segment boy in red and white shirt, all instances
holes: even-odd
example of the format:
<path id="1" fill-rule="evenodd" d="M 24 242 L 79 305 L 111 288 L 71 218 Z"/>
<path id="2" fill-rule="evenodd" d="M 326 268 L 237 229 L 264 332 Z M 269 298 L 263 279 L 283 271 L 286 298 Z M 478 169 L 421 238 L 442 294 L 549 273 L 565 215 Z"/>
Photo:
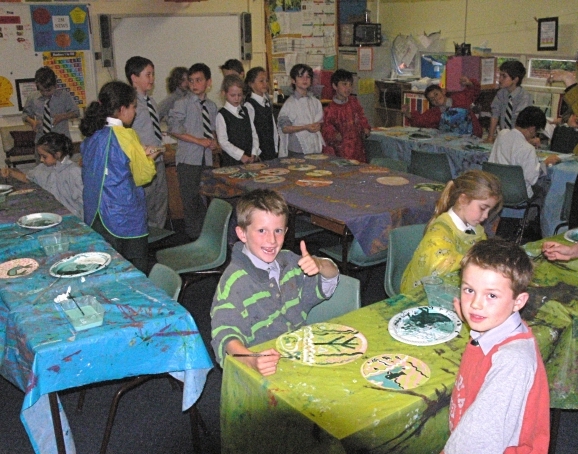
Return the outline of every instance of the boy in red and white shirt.
<path id="1" fill-rule="evenodd" d="M 533 266 L 531 261 L 521 248 L 512 243 L 497 239 L 478 242 L 467 253 L 461 262 L 462 272 L 461 299 L 454 299 L 455 310 L 470 326 L 471 341 L 467 346 L 462 358 L 450 404 L 450 437 L 444 448 L 444 454 L 547 453 L 549 442 L 549 391 L 545 369 L 533 334 L 519 314 L 529 298 L 526 289 L 532 277 Z"/>

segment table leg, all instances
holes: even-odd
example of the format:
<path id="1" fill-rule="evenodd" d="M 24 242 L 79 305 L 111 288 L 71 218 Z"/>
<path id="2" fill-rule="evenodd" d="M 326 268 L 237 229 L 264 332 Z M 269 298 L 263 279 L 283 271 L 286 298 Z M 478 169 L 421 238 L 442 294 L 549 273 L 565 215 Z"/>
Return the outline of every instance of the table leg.
<path id="1" fill-rule="evenodd" d="M 57 393 L 53 392 L 48 394 L 52 418 L 58 454 L 66 454 L 66 450 L 64 440 L 64 438 L 60 416 Z"/>
<path id="2" fill-rule="evenodd" d="M 295 235 L 295 221 L 297 214 L 298 210 L 291 206 L 289 208 L 289 217 L 287 227 L 287 232 L 285 238 L 284 244 L 285 248 L 289 250 L 293 250 L 295 246 L 296 242 Z"/>

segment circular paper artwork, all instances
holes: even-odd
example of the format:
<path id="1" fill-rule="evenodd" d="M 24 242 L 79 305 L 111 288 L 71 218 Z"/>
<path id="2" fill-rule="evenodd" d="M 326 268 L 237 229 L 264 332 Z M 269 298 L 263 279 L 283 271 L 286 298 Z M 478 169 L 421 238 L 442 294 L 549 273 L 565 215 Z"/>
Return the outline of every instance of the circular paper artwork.
<path id="1" fill-rule="evenodd" d="M 292 165 L 288 166 L 288 169 L 296 171 L 308 171 L 312 170 L 316 168 L 314 165 L 306 164 L 295 164 L 297 165 Z"/>
<path id="2" fill-rule="evenodd" d="M 263 175 L 272 175 L 277 176 L 284 175 L 290 173 L 290 170 L 285 168 L 274 168 L 270 169 L 264 169 L 259 172 Z"/>
<path id="3" fill-rule="evenodd" d="M 211 171 L 215 174 L 219 174 L 226 175 L 235 173 L 239 171 L 240 170 L 236 167 L 223 167 L 219 168 L 216 168 Z"/>
<path id="4" fill-rule="evenodd" d="M 30 193 L 35 191 L 35 189 L 30 189 L 23 189 L 14 191 L 10 193 L 10 196 L 21 195 Z"/>
<path id="5" fill-rule="evenodd" d="M 422 361 L 414 357 L 403 354 L 383 354 L 374 357 L 365 362 L 361 368 L 361 373 L 365 379 L 369 381 L 372 385 L 388 390 L 406 390 L 415 388 L 423 384 L 428 381 L 431 375 L 430 368 Z"/>
<path id="6" fill-rule="evenodd" d="M 354 361 L 363 355 L 367 348 L 367 341 L 364 335 L 354 328 L 342 325 L 327 323 L 319 323 L 306 326 L 290 333 L 283 334 L 277 338 L 276 348 L 282 356 L 306 365 L 317 366 L 326 366 L 344 364 Z"/>
<path id="7" fill-rule="evenodd" d="M 440 192 L 444 190 L 445 186 L 444 184 L 440 183 L 419 183 L 414 186 L 415 190 L 416 189 L 427 191 L 431 191 Z"/>
<path id="8" fill-rule="evenodd" d="M 299 158 L 284 158 L 280 160 L 282 164 L 292 164 L 301 163 L 305 162 L 305 159 Z"/>
<path id="9" fill-rule="evenodd" d="M 317 170 L 310 171 L 306 173 L 307 176 L 314 177 L 322 177 L 332 175 L 332 172 L 328 170 L 321 170 L 317 169 Z"/>
<path id="10" fill-rule="evenodd" d="M 4 279 L 21 277 L 29 275 L 37 269 L 39 265 L 37 261 L 33 259 L 29 258 L 20 258 L 9 261 L 0 264 L 0 278 Z"/>
<path id="11" fill-rule="evenodd" d="M 567 240 L 571 242 L 577 242 L 578 240 L 578 228 L 574 228 L 576 229 L 572 229 L 565 232 L 564 237 Z"/>
<path id="12" fill-rule="evenodd" d="M 328 155 L 322 154 L 312 154 L 308 155 L 305 155 L 305 159 L 312 160 L 323 160 L 328 159 Z"/>
<path id="13" fill-rule="evenodd" d="M 414 133 L 410 133 L 408 137 L 413 140 L 429 140 L 433 138 L 433 135 L 417 132 Z"/>
<path id="14" fill-rule="evenodd" d="M 44 229 L 52 227 L 57 225 L 62 222 L 62 217 L 59 215 L 51 213 L 35 213 L 28 215 L 24 216 L 18 219 L 17 223 L 20 227 L 32 229 Z"/>
<path id="15" fill-rule="evenodd" d="M 359 172 L 364 173 L 389 173 L 390 169 L 386 167 L 382 167 L 378 166 L 368 165 L 369 166 L 364 166 L 359 168 Z"/>
<path id="16" fill-rule="evenodd" d="M 285 181 L 285 178 L 280 176 L 268 175 L 262 175 L 254 178 L 254 181 L 258 183 L 263 183 L 270 184 L 279 183 Z"/>
<path id="17" fill-rule="evenodd" d="M 229 178 L 240 179 L 251 179 L 258 175 L 257 174 L 256 172 L 246 171 L 239 171 L 239 172 L 229 175 Z"/>
<path id="18" fill-rule="evenodd" d="M 244 169 L 252 171 L 257 170 L 265 169 L 269 166 L 267 164 L 261 163 L 251 163 L 243 166 Z"/>
<path id="19" fill-rule="evenodd" d="M 399 186 L 408 184 L 410 182 L 406 178 L 398 176 L 390 176 L 386 177 L 379 177 L 376 181 L 381 184 L 384 185 Z"/>
<path id="20" fill-rule="evenodd" d="M 12 191 L 13 189 L 13 187 L 9 185 L 0 184 L 0 195 L 3 195 L 8 193 Z"/>
<path id="21" fill-rule="evenodd" d="M 107 253 L 101 252 L 85 252 L 61 260 L 52 265 L 49 271 L 51 276 L 63 278 L 73 278 L 88 275 L 107 267 L 111 260 L 111 256 Z"/>
<path id="22" fill-rule="evenodd" d="M 462 327 L 462 323 L 455 312 L 436 306 L 422 306 L 405 310 L 395 315 L 390 321 L 388 325 L 389 332 L 394 339 L 407 344 L 421 346 L 427 346 L 434 345 L 446 342 L 452 339 L 458 335 Z"/>
<path id="23" fill-rule="evenodd" d="M 388 136 L 394 137 L 398 137 L 406 135 L 406 133 L 402 131 L 387 131 L 384 133 Z"/>
<path id="24" fill-rule="evenodd" d="M 296 181 L 296 185 L 304 187 L 323 187 L 331 185 L 334 182 L 330 180 L 323 180 L 319 179 L 313 180 L 301 179 Z"/>

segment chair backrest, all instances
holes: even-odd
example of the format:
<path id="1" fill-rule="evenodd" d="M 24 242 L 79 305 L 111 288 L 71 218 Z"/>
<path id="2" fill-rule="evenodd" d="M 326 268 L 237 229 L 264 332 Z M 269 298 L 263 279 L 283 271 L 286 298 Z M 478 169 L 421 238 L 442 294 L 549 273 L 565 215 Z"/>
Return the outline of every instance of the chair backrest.
<path id="1" fill-rule="evenodd" d="M 417 225 L 401 226 L 389 232 L 388 255 L 385 273 L 384 286 L 386 293 L 389 297 L 394 297 L 399 293 L 402 277 L 404 272 L 420 242 L 423 237 L 426 224 L 415 224 Z"/>
<path id="2" fill-rule="evenodd" d="M 387 251 L 386 249 L 380 252 L 370 255 L 365 254 L 360 245 L 358 241 L 354 238 L 349 248 L 348 253 L 348 257 L 347 261 L 355 265 L 363 267 L 371 266 L 380 264 L 385 262 L 387 258 Z"/>
<path id="3" fill-rule="evenodd" d="M 571 209 L 573 192 L 574 194 L 575 183 L 571 182 L 566 182 L 566 187 L 564 197 L 563 204 L 560 216 L 560 221 L 568 221 L 569 219 Z"/>
<path id="4" fill-rule="evenodd" d="M 403 161 L 385 157 L 377 157 L 379 158 L 374 158 L 370 160 L 370 164 L 375 166 L 386 167 L 396 171 L 407 172 L 408 168 L 407 163 Z"/>
<path id="5" fill-rule="evenodd" d="M 369 139 L 364 141 L 365 153 L 368 162 L 375 158 L 383 157 L 383 152 L 381 148 L 381 143 L 378 141 Z"/>
<path id="6" fill-rule="evenodd" d="M 411 150 L 411 159 L 409 167 L 409 173 L 440 182 L 445 183 L 452 179 L 451 169 L 449 163 L 447 155 L 444 153 L 437 153 L 418 150 Z"/>
<path id="7" fill-rule="evenodd" d="M 578 143 L 578 131 L 574 128 L 568 126 L 562 125 L 558 125 L 554 130 L 551 141 L 550 148 L 551 151 L 555 151 L 561 153 L 572 153 L 574 149 Z"/>
<path id="8" fill-rule="evenodd" d="M 335 291 L 331 297 L 315 306 L 309 313 L 306 320 L 306 324 L 310 324 L 322 322 L 360 308 L 360 285 L 359 280 L 345 275 L 340 275 L 339 282 Z"/>
<path id="9" fill-rule="evenodd" d="M 528 197 L 522 166 L 484 162 L 482 165 L 482 170 L 494 174 L 501 182 L 504 204 L 507 207 L 515 207 L 528 201 Z"/>
<path id="10" fill-rule="evenodd" d="M 208 208 L 203 224 L 200 237 L 196 240 L 200 247 L 208 251 L 219 251 L 219 255 L 217 259 L 221 264 L 225 262 L 227 254 L 227 248 L 228 226 L 230 217 L 233 209 L 230 203 L 224 200 L 215 198 L 211 202 Z"/>
<path id="11" fill-rule="evenodd" d="M 167 293 L 173 300 L 177 301 L 178 299 L 182 284 L 182 280 L 178 273 L 177 273 L 169 267 L 160 263 L 156 263 L 151 270 L 148 277 L 156 285 Z"/>

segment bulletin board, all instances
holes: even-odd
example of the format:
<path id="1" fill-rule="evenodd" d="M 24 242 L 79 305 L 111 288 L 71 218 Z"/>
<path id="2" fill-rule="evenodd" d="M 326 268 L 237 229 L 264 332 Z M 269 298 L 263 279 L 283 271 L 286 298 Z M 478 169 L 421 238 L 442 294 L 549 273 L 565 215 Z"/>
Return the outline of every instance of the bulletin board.
<path id="1" fill-rule="evenodd" d="M 35 89 L 33 78 L 37 69 L 43 66 L 50 66 L 57 74 L 57 87 L 69 90 L 80 107 L 85 107 L 87 100 L 96 99 L 96 80 L 94 60 L 92 49 L 88 5 L 76 3 L 68 5 L 0 3 L 0 92 L 0 116 L 19 115 L 28 94 Z"/>
<path id="2" fill-rule="evenodd" d="M 337 62 L 337 1 L 297 0 L 265 0 L 265 15 L 267 19 L 266 38 L 269 71 L 271 79 L 277 79 L 280 86 L 290 85 L 289 72 L 292 66 L 298 63 L 305 63 L 314 69 L 335 70 Z"/>

